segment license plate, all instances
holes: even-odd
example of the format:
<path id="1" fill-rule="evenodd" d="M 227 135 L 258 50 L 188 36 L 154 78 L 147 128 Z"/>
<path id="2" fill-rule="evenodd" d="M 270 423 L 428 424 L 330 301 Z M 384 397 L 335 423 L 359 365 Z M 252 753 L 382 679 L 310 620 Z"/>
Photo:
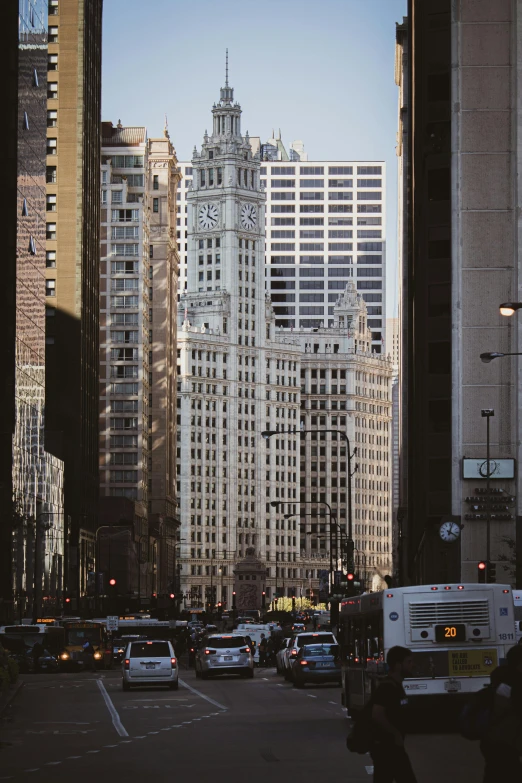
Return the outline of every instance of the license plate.
<path id="1" fill-rule="evenodd" d="M 457 680 L 453 680 L 451 679 L 446 681 L 445 680 L 444 686 L 445 690 L 450 693 L 453 692 L 457 692 L 461 690 L 461 682 Z"/>
<path id="2" fill-rule="evenodd" d="M 146 664 L 146 669 L 155 669 L 155 664 L 153 663 L 149 663 L 151 664 Z"/>
<path id="3" fill-rule="evenodd" d="M 226 661 L 230 661 L 233 660 L 233 656 L 231 655 L 227 656 L 224 656 L 224 660 Z"/>
<path id="4" fill-rule="evenodd" d="M 327 663 L 319 663 L 318 666 L 321 667 L 325 668 L 330 667 L 330 664 L 326 662 Z"/>

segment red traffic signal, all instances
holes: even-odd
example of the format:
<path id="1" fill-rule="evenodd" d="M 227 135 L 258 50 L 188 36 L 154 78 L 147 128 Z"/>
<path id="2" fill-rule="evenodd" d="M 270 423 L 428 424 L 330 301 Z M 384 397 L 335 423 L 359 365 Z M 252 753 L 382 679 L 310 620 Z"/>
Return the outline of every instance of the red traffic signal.
<path id="1" fill-rule="evenodd" d="M 170 599 L 174 599 L 175 598 L 175 594 L 174 593 L 170 593 L 169 595 Z"/>
<path id="2" fill-rule="evenodd" d="M 116 579 L 112 578 L 109 580 L 109 584 L 112 586 L 115 586 L 116 584 Z"/>
<path id="3" fill-rule="evenodd" d="M 478 567 L 479 571 L 485 571 L 487 567 L 487 565 L 485 561 L 481 561 L 478 563 Z"/>
<path id="4" fill-rule="evenodd" d="M 479 561 L 478 566 L 477 564 L 478 570 L 478 582 L 483 584 L 487 582 L 488 569 L 488 565 L 487 561 Z"/>
<path id="5" fill-rule="evenodd" d="M 348 572 L 346 577 L 348 582 L 353 582 L 354 580 L 354 574 L 350 572 Z"/>
<path id="6" fill-rule="evenodd" d="M 71 600 L 68 596 L 65 600 L 66 603 L 70 603 L 71 601 Z"/>

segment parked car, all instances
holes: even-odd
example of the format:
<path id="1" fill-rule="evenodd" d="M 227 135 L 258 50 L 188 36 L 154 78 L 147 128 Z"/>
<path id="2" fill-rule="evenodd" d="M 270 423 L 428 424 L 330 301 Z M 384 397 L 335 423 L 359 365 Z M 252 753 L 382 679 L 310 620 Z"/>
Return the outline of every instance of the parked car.
<path id="1" fill-rule="evenodd" d="M 303 645 L 291 663 L 291 678 L 295 687 L 302 688 L 306 682 L 320 683 L 331 682 L 341 684 L 342 675 L 339 654 L 339 648 L 337 644 L 326 642 L 319 644 Z"/>
<path id="2" fill-rule="evenodd" d="M 238 674 L 243 677 L 254 678 L 254 664 L 251 650 L 244 636 L 237 634 L 222 634 L 220 635 L 213 635 L 205 638 L 197 649 L 195 659 L 195 670 L 196 676 L 206 680 L 211 676 L 223 674 Z"/>
<path id="3" fill-rule="evenodd" d="M 124 659 L 122 663 L 122 689 L 127 692 L 134 685 L 166 685 L 173 690 L 178 690 L 179 674 L 178 663 L 171 642 L 166 640 L 149 640 L 145 641 L 132 641 L 127 646 Z"/>

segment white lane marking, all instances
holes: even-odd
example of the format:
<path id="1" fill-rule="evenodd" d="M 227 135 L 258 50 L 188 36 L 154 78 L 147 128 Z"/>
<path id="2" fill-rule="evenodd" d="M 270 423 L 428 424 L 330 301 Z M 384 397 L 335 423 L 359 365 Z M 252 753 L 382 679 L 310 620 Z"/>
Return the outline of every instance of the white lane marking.
<path id="1" fill-rule="evenodd" d="M 268 678 L 263 677 L 262 680 L 267 681 L 268 681 Z"/>
<path id="2" fill-rule="evenodd" d="M 124 740 L 120 742 L 119 745 L 124 744 L 131 744 L 132 742 L 132 740 Z"/>
<path id="3" fill-rule="evenodd" d="M 150 735 L 156 735 L 160 732 L 158 731 L 152 731 L 147 733 Z"/>
<path id="4" fill-rule="evenodd" d="M 175 697 L 171 697 L 173 698 L 157 699 L 134 699 L 131 701 L 142 702 L 156 702 L 177 701 L 188 701 L 188 699 Z"/>
<path id="5" fill-rule="evenodd" d="M 142 735 L 134 737 L 134 739 L 142 739 L 146 737 L 146 735 Z"/>
<path id="6" fill-rule="evenodd" d="M 27 769 L 23 771 L 25 772 L 32 772 L 39 771 L 39 768 L 31 768 L 33 769 Z"/>
<path id="7" fill-rule="evenodd" d="M 317 696 L 309 694 L 307 694 L 308 697 L 313 698 L 318 698 Z"/>
<path id="8" fill-rule="evenodd" d="M 37 725 L 92 725 L 88 722 L 75 722 L 69 721 L 65 722 L 51 721 L 48 721 L 44 722 L 34 722 L 36 726 Z"/>
<path id="9" fill-rule="evenodd" d="M 113 748 L 118 746 L 115 744 L 111 744 L 113 745 L 106 745 L 103 747 L 108 748 Z"/>
<path id="10" fill-rule="evenodd" d="M 121 721 L 119 715 L 114 706 L 102 680 L 98 678 L 96 681 L 103 698 L 111 715 L 113 725 L 119 736 L 129 736 Z"/>
<path id="11" fill-rule="evenodd" d="M 341 706 L 337 704 L 339 703 L 333 701 L 329 701 L 328 703 L 336 706 Z"/>
<path id="12" fill-rule="evenodd" d="M 98 749 L 94 750 L 88 750 L 87 753 L 89 754 L 93 754 L 98 753 L 101 751 Z"/>
<path id="13" fill-rule="evenodd" d="M 44 765 L 48 766 L 55 765 L 59 765 L 63 762 L 59 761 L 56 761 L 52 762 L 48 762 Z"/>
<path id="14" fill-rule="evenodd" d="M 179 683 L 184 687 L 220 709 L 225 711 L 229 709 L 218 702 L 207 696 L 198 690 L 189 685 L 181 679 L 179 679 Z"/>
<path id="15" fill-rule="evenodd" d="M 66 760 L 70 760 L 77 759 L 81 758 L 81 756 L 70 756 L 66 758 L 68 759 Z"/>

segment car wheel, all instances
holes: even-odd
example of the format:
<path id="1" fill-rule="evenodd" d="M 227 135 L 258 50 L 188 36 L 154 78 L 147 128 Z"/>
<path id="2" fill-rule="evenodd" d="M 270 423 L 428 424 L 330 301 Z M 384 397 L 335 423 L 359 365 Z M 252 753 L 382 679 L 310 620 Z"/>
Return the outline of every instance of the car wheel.
<path id="1" fill-rule="evenodd" d="M 177 680 L 174 682 L 170 683 L 168 687 L 169 687 L 170 690 L 178 690 L 179 688 L 179 683 Z"/>
<path id="2" fill-rule="evenodd" d="M 122 680 L 122 690 L 125 691 L 129 691 L 131 690 L 131 686 L 130 683 L 129 683 L 124 680 Z"/>

